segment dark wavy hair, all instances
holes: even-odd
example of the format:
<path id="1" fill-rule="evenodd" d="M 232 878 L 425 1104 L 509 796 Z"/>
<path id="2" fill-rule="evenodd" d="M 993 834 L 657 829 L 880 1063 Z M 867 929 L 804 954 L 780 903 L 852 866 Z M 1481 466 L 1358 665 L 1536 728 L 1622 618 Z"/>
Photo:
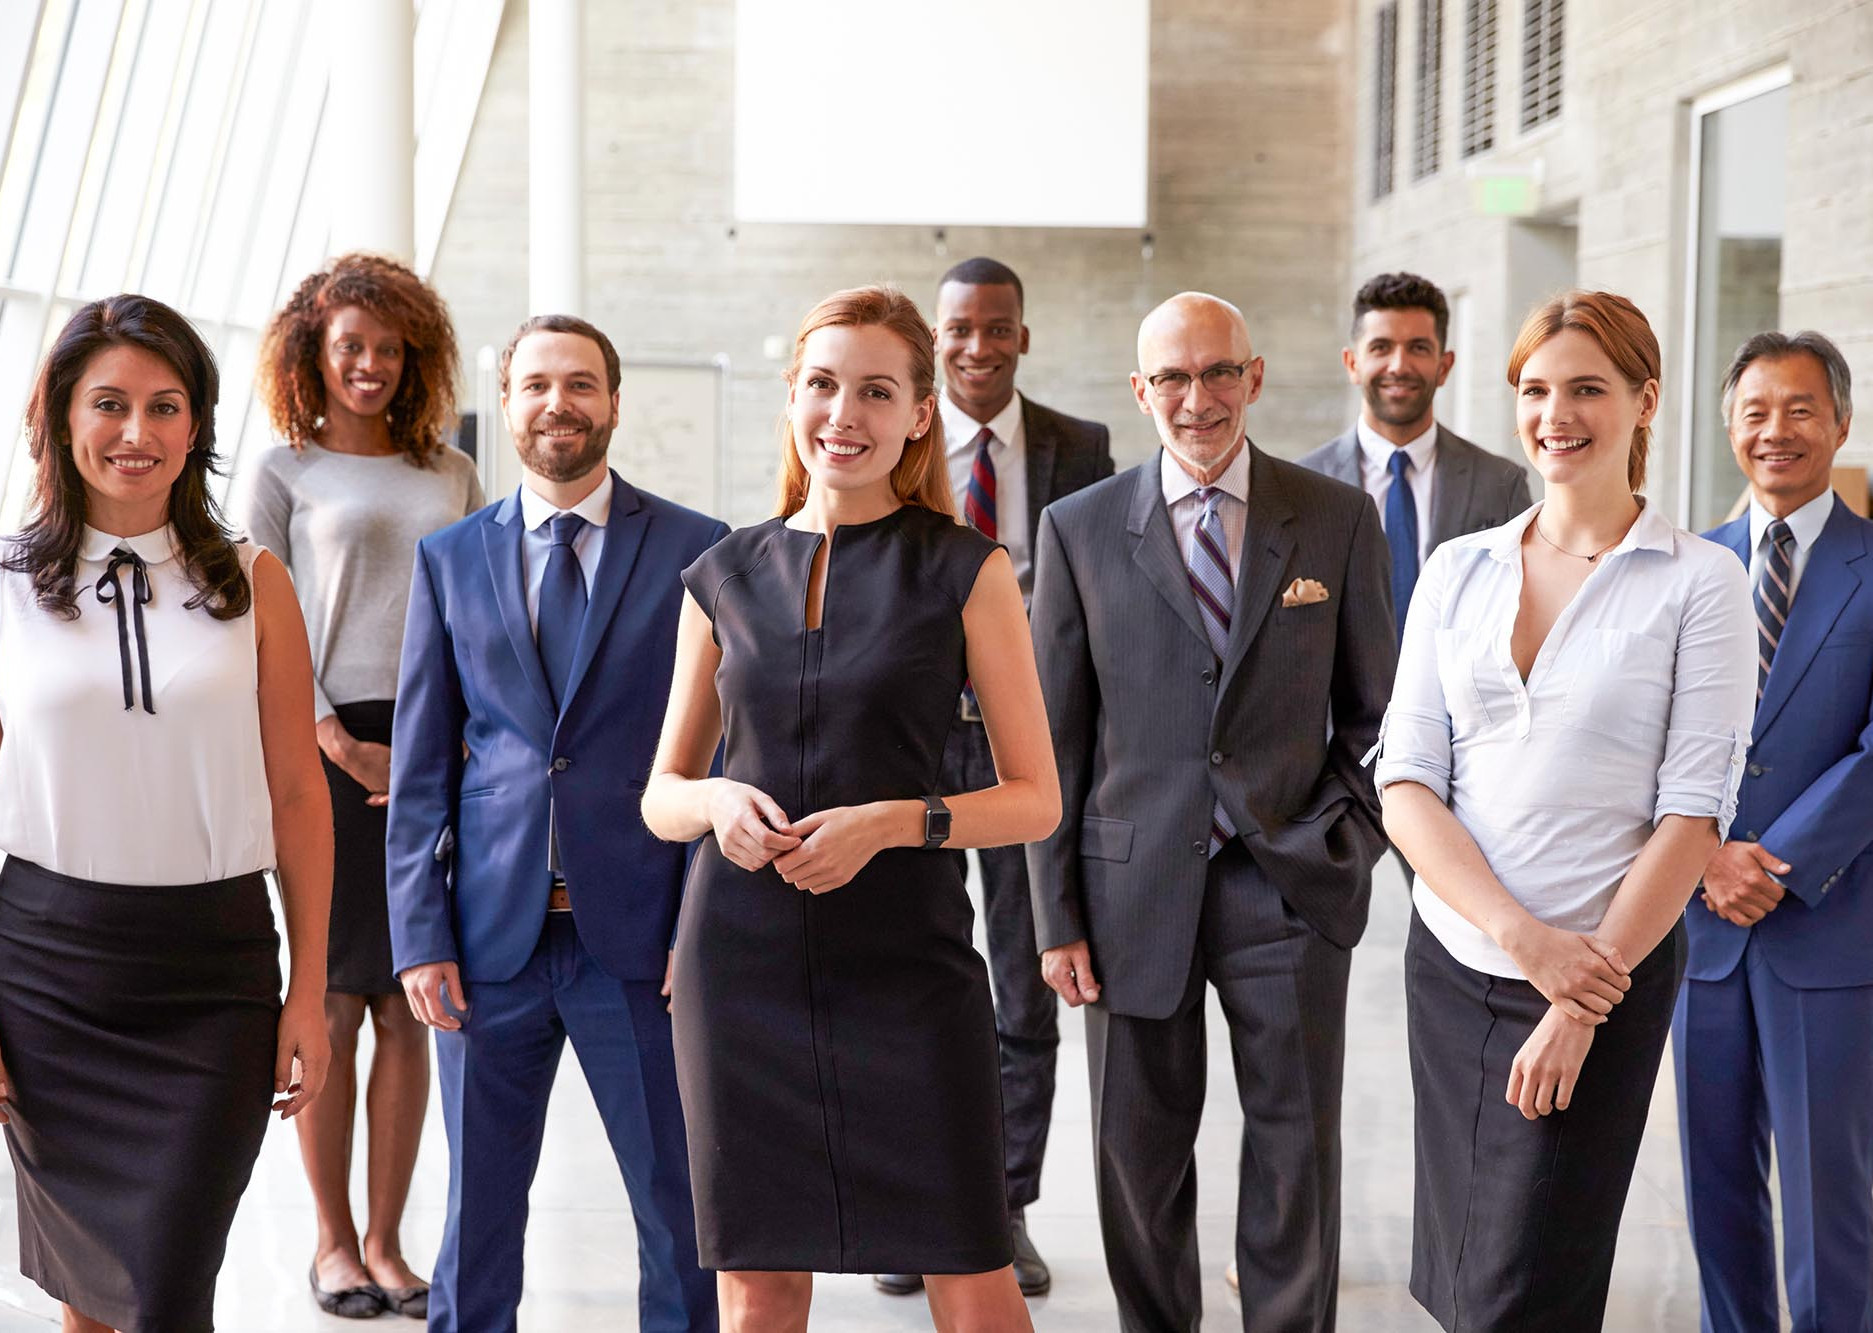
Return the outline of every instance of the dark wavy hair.
<path id="1" fill-rule="evenodd" d="M 167 305 L 139 294 L 120 294 L 82 306 L 65 325 L 37 374 L 24 419 L 34 471 L 31 517 L 0 565 L 29 575 L 40 607 L 65 619 L 77 618 L 75 571 L 86 520 L 86 491 L 71 448 L 69 417 L 72 397 L 85 368 L 98 353 L 112 346 L 136 346 L 160 358 L 175 371 L 186 392 L 195 433 L 182 470 L 170 490 L 168 511 L 186 576 L 198 591 L 185 605 L 204 609 L 217 620 L 235 619 L 251 609 L 252 592 L 232 536 L 209 489 L 209 477 L 223 472 L 216 449 L 214 412 L 218 397 L 218 372 L 211 351 L 186 318 Z"/>
<path id="2" fill-rule="evenodd" d="M 1374 310 L 1421 309 L 1432 315 L 1439 351 L 1448 347 L 1449 308 L 1444 293 L 1431 281 L 1414 273 L 1402 272 L 1380 274 L 1370 279 L 1355 294 L 1353 306 L 1352 337 L 1357 342 L 1362 321 L 1366 314 Z"/>
<path id="3" fill-rule="evenodd" d="M 428 466 L 444 447 L 444 432 L 454 421 L 458 349 L 449 313 L 440 296 L 410 269 L 390 258 L 350 252 L 307 277 L 269 323 L 259 348 L 256 387 L 275 432 L 295 448 L 321 437 L 327 399 L 321 367 L 327 323 L 336 310 L 359 306 L 401 333 L 407 350 L 399 384 L 385 412 L 392 445 L 417 466 Z"/>

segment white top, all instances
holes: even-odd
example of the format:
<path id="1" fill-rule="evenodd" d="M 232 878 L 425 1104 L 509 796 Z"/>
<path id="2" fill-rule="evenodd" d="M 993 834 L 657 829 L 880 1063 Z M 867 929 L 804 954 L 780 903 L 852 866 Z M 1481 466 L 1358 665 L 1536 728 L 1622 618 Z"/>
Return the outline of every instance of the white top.
<path id="1" fill-rule="evenodd" d="M 1834 507 L 1834 493 L 1831 488 L 1788 515 L 1787 520 L 1794 543 L 1789 598 L 1792 603 L 1815 543 L 1821 534 Z M 1749 510 L 1749 527 L 1751 558 L 1749 574 L 1752 589 L 1760 578 L 1767 551 L 1767 529 L 1776 518 L 1752 495 Z"/>
<path id="2" fill-rule="evenodd" d="M 1195 497 L 1200 485 L 1167 449 L 1160 449 L 1160 479 L 1166 506 L 1180 554 L 1188 568 L 1193 559 L 1196 527 L 1204 505 Z M 1218 506 L 1218 516 L 1225 533 L 1232 579 L 1239 576 L 1246 524 L 1246 508 L 1249 489 L 1249 450 L 1246 443 L 1212 485 L 1225 493 Z"/>
<path id="3" fill-rule="evenodd" d="M 128 885 L 176 885 L 207 882 L 272 868 L 275 863 L 271 808 L 261 746 L 255 621 L 252 612 L 224 622 L 184 604 L 198 591 L 186 578 L 167 528 L 125 539 L 86 528 L 76 572 L 78 619 L 65 621 L 39 608 L 26 573 L 0 570 L 0 851 L 77 878 Z M 121 543 L 146 560 L 152 597 L 143 608 L 154 713 L 144 711 L 133 611 L 133 570 L 120 568 L 136 707 L 125 710 L 116 608 L 98 601 L 96 587 L 111 553 Z M 237 548 L 248 576 L 260 548 L 246 542 Z"/>
<path id="4" fill-rule="evenodd" d="M 1745 570 L 1729 550 L 1673 527 L 1655 508 L 1645 508 L 1625 538 L 1598 561 L 1543 643 L 1524 685 L 1509 647 L 1522 585 L 1521 541 L 1540 504 L 1502 526 L 1451 540 L 1436 548 L 1420 576 L 1409 609 L 1392 700 L 1381 730 L 1376 783 L 1418 781 L 1447 802 L 1509 894 L 1541 922 L 1576 932 L 1597 931 L 1617 888 L 1661 818 L 1669 814 L 1714 818 L 1723 836 L 1733 816 L 1755 703 L 1755 628 Z M 1420 875 L 1412 892 L 1419 915 L 1455 959 L 1472 969 L 1508 978 L 1523 975 L 1503 949 L 1444 902 Z"/>
<path id="5" fill-rule="evenodd" d="M 536 640 L 538 609 L 547 563 L 552 547 L 550 520 L 562 512 L 576 513 L 588 521 L 573 543 L 589 594 L 603 547 L 613 488 L 612 476 L 608 468 L 598 486 L 584 499 L 569 510 L 558 509 L 523 482 L 519 492 L 525 534 L 522 545 L 526 572 L 527 609 Z"/>
<path id="6" fill-rule="evenodd" d="M 1412 462 L 1408 475 L 1417 519 L 1419 564 L 1421 568 L 1430 551 L 1430 518 L 1435 484 L 1437 427 L 1434 421 L 1429 429 L 1405 445 L 1397 446 L 1370 427 L 1362 416 L 1355 427 L 1360 453 L 1362 487 L 1375 501 L 1383 525 L 1389 493 L 1392 484 L 1391 457 L 1401 447 Z"/>
<path id="7" fill-rule="evenodd" d="M 989 452 L 996 472 L 996 541 L 1008 550 L 1023 596 L 1032 594 L 1032 542 L 1028 531 L 1027 476 L 1025 457 L 1025 427 L 1021 394 L 1015 393 L 1005 407 L 989 422 L 978 422 L 951 400 L 946 390 L 939 397 L 939 412 L 943 423 L 949 472 L 958 517 L 962 518 L 964 497 L 974 462 L 973 440 L 985 425 L 994 433 Z"/>

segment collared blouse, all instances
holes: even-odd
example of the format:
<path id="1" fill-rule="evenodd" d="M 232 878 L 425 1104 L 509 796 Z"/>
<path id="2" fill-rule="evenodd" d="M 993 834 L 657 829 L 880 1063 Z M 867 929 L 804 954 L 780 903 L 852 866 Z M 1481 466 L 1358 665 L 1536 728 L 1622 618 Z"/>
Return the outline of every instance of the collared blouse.
<path id="1" fill-rule="evenodd" d="M 1624 539 L 1598 561 L 1548 634 L 1524 683 L 1509 649 L 1523 582 L 1521 543 L 1539 503 L 1505 525 L 1443 543 L 1426 563 L 1411 601 L 1391 705 L 1381 732 L 1376 783 L 1419 782 L 1445 800 L 1509 893 L 1538 920 L 1573 932 L 1597 931 L 1619 885 L 1660 820 L 1670 814 L 1714 819 L 1722 836 L 1733 817 L 1754 707 L 1756 630 L 1746 575 L 1732 552 L 1671 525 L 1653 506 L 1644 508 Z M 1420 875 L 1412 893 L 1417 912 L 1453 957 L 1471 969 L 1508 978 L 1523 975 L 1506 953 L 1444 901 Z"/>

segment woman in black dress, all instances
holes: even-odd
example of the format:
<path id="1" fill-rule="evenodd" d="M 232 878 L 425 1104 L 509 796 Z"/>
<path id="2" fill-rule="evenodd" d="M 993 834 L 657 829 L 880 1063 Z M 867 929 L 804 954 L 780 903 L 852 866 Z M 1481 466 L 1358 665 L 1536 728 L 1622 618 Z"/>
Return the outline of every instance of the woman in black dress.
<path id="1" fill-rule="evenodd" d="M 690 567 L 669 716 L 642 810 L 652 831 L 671 840 L 705 837 L 693 867 L 675 949 L 673 1015 L 703 1265 L 717 1269 L 726 1330 L 804 1329 L 814 1271 L 923 1273 L 937 1328 L 1015 1330 L 1030 1327 L 1012 1271 L 1003 1177 L 997 1049 L 986 966 L 971 945 L 972 912 L 954 861 L 931 850 L 1023 842 L 1047 835 L 1059 818 L 1058 786 L 1025 617 L 1008 554 L 954 520 L 935 398 L 931 327 L 901 292 L 869 287 L 830 296 L 809 314 L 794 344 L 777 517 L 730 535 Z M 942 750 L 965 679 L 979 697 L 1000 782 L 981 792 L 938 797 Z M 713 751 L 726 738 L 725 777 L 708 777 Z"/>

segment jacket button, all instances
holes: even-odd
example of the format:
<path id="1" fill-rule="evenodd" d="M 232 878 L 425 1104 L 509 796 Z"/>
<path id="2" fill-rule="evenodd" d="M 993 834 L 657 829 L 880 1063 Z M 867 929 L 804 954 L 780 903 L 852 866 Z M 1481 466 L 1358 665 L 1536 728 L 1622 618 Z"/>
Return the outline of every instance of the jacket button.
<path id="1" fill-rule="evenodd" d="M 1211 753 L 1209 757 L 1210 763 L 1214 766 L 1220 766 L 1224 761 L 1225 755 L 1219 750 Z"/>
<path id="2" fill-rule="evenodd" d="M 562 756 L 554 759 L 552 763 L 552 769 L 556 772 L 563 772 L 569 769 L 572 765 L 570 759 Z"/>
<path id="3" fill-rule="evenodd" d="M 1193 852 L 1199 855 L 1207 855 L 1208 849 L 1207 843 L 1203 841 L 1197 841 L 1192 844 Z"/>
<path id="4" fill-rule="evenodd" d="M 1754 830 L 1748 830 L 1744 835 L 1744 839 L 1748 841 L 1756 841 L 1759 836 L 1758 832 Z"/>
<path id="5" fill-rule="evenodd" d="M 1747 772 L 1750 777 L 1759 777 L 1763 775 L 1765 771 L 1761 764 L 1752 762 L 1747 767 Z"/>
<path id="6" fill-rule="evenodd" d="M 1215 673 L 1213 669 L 1205 668 L 1202 673 L 1202 681 L 1206 686 L 1215 684 Z"/>

